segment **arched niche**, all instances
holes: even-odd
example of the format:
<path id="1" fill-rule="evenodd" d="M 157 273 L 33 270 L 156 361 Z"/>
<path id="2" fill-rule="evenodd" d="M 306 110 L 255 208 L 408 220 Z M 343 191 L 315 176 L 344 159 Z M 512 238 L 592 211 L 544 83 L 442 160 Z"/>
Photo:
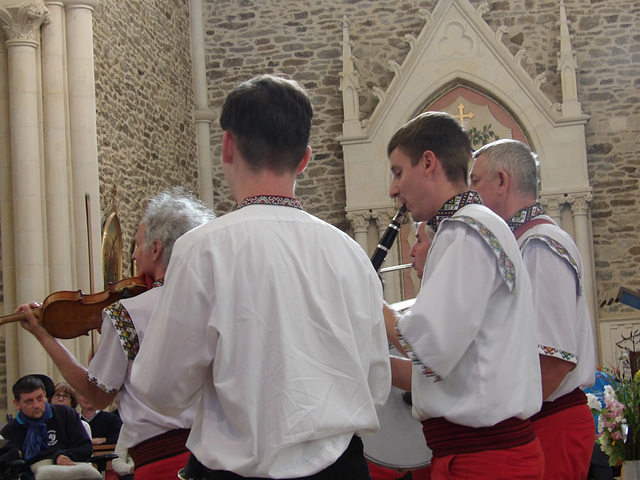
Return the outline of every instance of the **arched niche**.
<path id="1" fill-rule="evenodd" d="M 574 238 L 582 254 L 585 266 L 584 281 L 595 332 L 595 286 L 589 206 L 592 191 L 589 184 L 584 126 L 589 117 L 583 114 L 578 98 L 575 72 L 577 68 L 570 44 L 569 26 L 563 3 L 559 5 L 559 69 L 562 82 L 562 98 L 551 100 L 541 91 L 544 75 L 532 78 L 521 65 L 524 52 L 513 55 L 500 40 L 507 31 L 505 26 L 494 32 L 483 19 L 487 3 L 475 8 L 466 0 L 440 0 L 433 11 L 420 11 L 425 24 L 417 37 L 408 33 L 403 38 L 410 46 L 409 53 L 401 62 L 388 62 L 395 76 L 386 90 L 374 89 L 379 102 L 369 119 L 361 119 L 354 95 L 360 88 L 349 36 L 349 19 L 343 20 L 343 73 L 341 79 L 344 109 L 343 133 L 340 139 L 343 148 L 347 200 L 346 205 L 347 216 L 352 222 L 356 240 L 369 252 L 385 228 L 396 207 L 388 196 L 390 182 L 386 146 L 393 133 L 403 124 L 424 109 L 442 109 L 456 115 L 459 97 L 478 111 L 478 121 L 485 116 L 492 119 L 475 127 L 480 129 L 490 123 L 504 127 L 511 132 L 509 136 L 525 141 L 535 150 L 541 160 L 541 183 L 540 198 L 547 210 Z M 385 298 L 392 303 L 404 299 L 407 282 L 402 280 L 404 273 L 394 274 L 394 279 L 386 279 Z M 406 243 L 412 242 L 411 235 L 406 233 L 387 259 L 385 266 L 406 261 Z"/>

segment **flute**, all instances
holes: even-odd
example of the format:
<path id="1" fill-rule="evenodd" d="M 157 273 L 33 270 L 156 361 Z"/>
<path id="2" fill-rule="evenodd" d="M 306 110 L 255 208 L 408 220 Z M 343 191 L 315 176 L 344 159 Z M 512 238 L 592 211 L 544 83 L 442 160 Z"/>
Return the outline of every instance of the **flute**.
<path id="1" fill-rule="evenodd" d="M 400 230 L 401 220 L 406 215 L 406 206 L 402 205 L 389 224 L 371 258 L 371 261 L 376 271 L 378 271 L 384 261 Z"/>

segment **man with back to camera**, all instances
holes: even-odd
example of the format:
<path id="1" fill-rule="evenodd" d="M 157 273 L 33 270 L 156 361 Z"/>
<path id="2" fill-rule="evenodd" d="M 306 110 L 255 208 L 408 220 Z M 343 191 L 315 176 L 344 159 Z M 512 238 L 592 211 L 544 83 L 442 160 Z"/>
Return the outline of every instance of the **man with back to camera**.
<path id="1" fill-rule="evenodd" d="M 0 451 L 0 461 L 5 462 L 21 459 L 30 465 L 49 459 L 56 465 L 74 465 L 78 462 L 86 462 L 91 458 L 93 451 L 91 441 L 75 410 L 65 405 L 52 405 L 48 403 L 43 382 L 35 376 L 28 375 L 21 378 L 13 385 L 14 405 L 18 410 L 17 417 L 3 427 L 0 434 L 9 441 Z"/>
<path id="2" fill-rule="evenodd" d="M 360 436 L 375 432 L 379 427 L 376 410 L 386 402 L 390 387 L 389 355 L 382 313 L 382 286 L 368 256 L 356 242 L 338 229 L 303 211 L 294 194 L 296 178 L 306 168 L 311 156 L 309 141 L 313 111 L 307 93 L 296 82 L 270 75 L 261 75 L 239 85 L 227 97 L 221 113 L 223 170 L 238 209 L 181 238 L 176 244 L 163 297 L 154 312 L 152 323 L 133 370 L 133 377 L 150 404 L 168 416 L 178 412 L 197 397 L 203 397 L 187 446 L 193 454 L 184 474 L 190 478 L 221 479 L 259 478 L 338 479 L 370 479 Z"/>
<path id="3" fill-rule="evenodd" d="M 471 147 L 468 135 L 454 117 L 440 112 L 426 112 L 409 121 L 392 136 L 387 149 L 392 175 L 390 196 L 406 206 L 415 221 L 429 221 L 435 233 L 416 303 L 402 316 L 385 307 L 388 337 L 399 351 L 407 353 L 408 359 L 392 358 L 393 385 L 412 392 L 413 414 L 422 422 L 426 441 L 433 454 L 431 469 L 432 479 L 542 479 L 544 456 L 529 417 L 538 411 L 542 402 L 539 364 L 536 347 L 530 282 L 513 235 L 501 219 L 482 204 L 477 193 L 467 189 L 467 176 Z"/>
<path id="4" fill-rule="evenodd" d="M 524 144 L 516 140 L 502 139 L 484 146 L 473 153 L 474 163 L 470 176 L 470 188 L 477 190 L 486 205 L 506 221 L 516 237 L 532 283 L 537 327 L 544 403 L 540 412 L 531 419 L 545 454 L 545 479 L 581 480 L 587 477 L 595 438 L 594 421 L 582 389 L 593 385 L 595 377 L 595 356 L 593 336 L 587 304 L 582 285 L 583 271 L 582 259 L 574 240 L 547 215 L 538 201 L 537 156 Z"/>
<path id="5" fill-rule="evenodd" d="M 153 410 L 141 400 L 131 380 L 131 365 L 135 360 L 149 322 L 153 308 L 162 294 L 164 279 L 175 240 L 187 231 L 211 220 L 215 215 L 200 201 L 179 187 L 158 193 L 149 201 L 135 237 L 135 247 L 131 258 L 136 264 L 138 274 L 149 276 L 154 286 L 140 295 L 115 302 L 103 310 L 100 345 L 86 370 L 57 339 L 48 334 L 29 309 L 37 304 L 22 305 L 16 310 L 24 312 L 26 318 L 20 322 L 24 328 L 32 333 L 50 355 L 69 384 L 98 409 L 110 405 L 117 396 L 119 413 L 123 422 L 118 439 L 123 449 L 128 450 L 135 463 L 135 479 L 140 480 L 173 480 L 189 456 L 185 443 L 195 415 L 196 405 L 192 405 L 178 415 L 164 416 Z"/>

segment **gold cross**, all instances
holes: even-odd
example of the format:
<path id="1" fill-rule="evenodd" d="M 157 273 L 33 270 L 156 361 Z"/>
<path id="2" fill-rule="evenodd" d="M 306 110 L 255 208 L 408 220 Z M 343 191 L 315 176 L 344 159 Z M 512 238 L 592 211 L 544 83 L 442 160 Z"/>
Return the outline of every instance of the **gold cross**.
<path id="1" fill-rule="evenodd" d="M 457 108 L 458 108 L 458 115 L 455 117 L 459 119 L 460 123 L 464 123 L 464 119 L 472 119 L 475 115 L 471 112 L 467 114 L 463 114 L 465 106 L 461 103 L 460 103 Z"/>

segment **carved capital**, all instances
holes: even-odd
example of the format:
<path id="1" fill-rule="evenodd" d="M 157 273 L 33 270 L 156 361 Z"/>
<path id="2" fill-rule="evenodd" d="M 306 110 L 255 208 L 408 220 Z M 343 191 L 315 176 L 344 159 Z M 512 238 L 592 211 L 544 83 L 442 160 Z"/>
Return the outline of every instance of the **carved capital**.
<path id="1" fill-rule="evenodd" d="M 387 208 L 389 209 L 382 209 L 374 210 L 371 214 L 371 218 L 375 220 L 378 229 L 381 233 L 388 227 L 392 219 L 395 215 L 397 213 L 397 209 Z"/>
<path id="2" fill-rule="evenodd" d="M 347 219 L 351 222 L 354 232 L 363 232 L 367 231 L 369 222 L 370 216 L 369 212 L 350 212 L 346 214 Z"/>
<path id="3" fill-rule="evenodd" d="M 552 215 L 550 216 L 556 216 L 552 214 L 560 211 L 562 205 L 564 205 L 567 201 L 567 197 L 564 195 L 549 195 L 547 196 L 541 196 L 540 200 L 543 205 L 547 211 Z"/>
<path id="4" fill-rule="evenodd" d="M 7 44 L 24 43 L 36 46 L 38 42 L 38 33 L 41 25 L 50 23 L 50 19 L 48 10 L 44 5 L 33 3 L 10 9 L 0 8 L 0 24 L 6 33 L 7 40 Z"/>
<path id="5" fill-rule="evenodd" d="M 567 196 L 567 203 L 569 203 L 573 214 L 576 215 L 586 215 L 589 209 L 589 205 L 593 198 L 592 192 L 586 192 L 584 193 L 577 193 L 571 194 Z"/>

